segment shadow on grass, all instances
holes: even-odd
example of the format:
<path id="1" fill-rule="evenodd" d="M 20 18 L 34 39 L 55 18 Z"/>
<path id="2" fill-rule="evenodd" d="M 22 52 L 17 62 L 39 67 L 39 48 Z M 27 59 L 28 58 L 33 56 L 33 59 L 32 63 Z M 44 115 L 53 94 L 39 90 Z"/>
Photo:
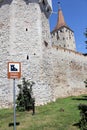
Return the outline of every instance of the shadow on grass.
<path id="1" fill-rule="evenodd" d="M 87 95 L 85 95 L 81 97 L 87 98 Z"/>
<path id="2" fill-rule="evenodd" d="M 75 97 L 71 99 L 73 100 L 87 100 L 87 96 L 83 96 L 81 98 L 77 98 Z"/>
<path id="3" fill-rule="evenodd" d="M 79 128 L 80 128 L 80 123 L 74 123 L 73 126 L 75 126 Z"/>

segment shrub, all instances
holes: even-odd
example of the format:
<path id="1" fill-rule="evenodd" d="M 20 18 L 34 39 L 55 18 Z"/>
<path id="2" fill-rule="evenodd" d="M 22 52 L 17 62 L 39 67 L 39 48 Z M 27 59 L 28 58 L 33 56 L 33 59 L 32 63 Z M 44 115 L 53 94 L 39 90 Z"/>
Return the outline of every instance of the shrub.
<path id="1" fill-rule="evenodd" d="M 19 93 L 17 97 L 16 104 L 17 102 L 17 108 L 16 106 L 17 110 L 22 111 L 30 110 L 32 106 L 32 105 L 35 101 L 33 97 L 32 99 L 32 87 L 34 84 L 35 83 L 31 81 L 30 83 L 27 79 L 26 81 L 24 77 L 22 80 L 22 84 L 19 84 L 17 85 L 19 89 Z"/>
<path id="2" fill-rule="evenodd" d="M 85 87 L 87 87 L 87 79 L 83 82 L 85 83 Z"/>
<path id="3" fill-rule="evenodd" d="M 79 103 L 78 108 L 80 111 L 80 115 L 81 117 L 79 123 L 79 128 L 82 130 L 87 130 L 87 105 L 85 104 L 80 104 Z M 87 87 L 87 79 L 83 82 L 85 83 L 85 87 Z"/>
<path id="4" fill-rule="evenodd" d="M 87 130 L 87 105 L 83 104 L 79 104 L 78 109 L 80 110 L 80 114 L 81 118 L 79 122 L 79 126 L 81 130 Z"/>

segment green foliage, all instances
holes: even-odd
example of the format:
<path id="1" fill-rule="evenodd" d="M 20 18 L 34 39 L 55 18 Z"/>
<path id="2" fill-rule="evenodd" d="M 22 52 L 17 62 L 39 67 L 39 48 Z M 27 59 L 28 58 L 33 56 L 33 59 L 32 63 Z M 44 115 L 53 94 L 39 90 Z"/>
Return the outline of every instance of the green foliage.
<path id="1" fill-rule="evenodd" d="M 79 128 L 82 130 L 87 130 L 87 105 L 85 104 L 79 104 L 78 108 L 80 111 L 80 115 Z M 87 79 L 83 82 L 85 83 L 85 87 L 87 87 Z"/>
<path id="2" fill-rule="evenodd" d="M 33 101 L 34 103 L 34 98 L 32 98 L 32 87 L 34 84 L 34 82 L 29 82 L 28 80 L 26 81 L 24 77 L 22 80 L 22 84 L 18 84 L 19 91 L 19 95 L 18 93 L 16 104 L 17 102 L 17 110 L 21 111 L 25 111 L 30 109 L 32 106 Z"/>
<path id="3" fill-rule="evenodd" d="M 84 34 L 87 39 L 87 27 Z"/>
<path id="4" fill-rule="evenodd" d="M 84 34 L 87 39 L 87 27 Z M 86 47 L 87 50 L 87 40 L 85 41 Z"/>
<path id="5" fill-rule="evenodd" d="M 87 130 L 87 105 L 83 104 L 79 104 L 78 108 L 80 111 L 81 118 L 79 122 L 79 126 L 81 130 Z"/>
<path id="6" fill-rule="evenodd" d="M 85 83 L 85 87 L 87 87 L 87 79 L 83 82 Z"/>

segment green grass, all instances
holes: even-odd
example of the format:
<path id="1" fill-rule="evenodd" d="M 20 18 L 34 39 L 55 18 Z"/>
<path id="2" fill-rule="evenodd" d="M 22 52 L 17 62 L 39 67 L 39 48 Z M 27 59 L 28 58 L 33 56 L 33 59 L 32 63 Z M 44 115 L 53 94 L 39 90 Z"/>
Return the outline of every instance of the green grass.
<path id="1" fill-rule="evenodd" d="M 32 111 L 28 112 L 16 112 L 16 118 L 17 122 L 20 122 L 20 124 L 21 125 L 17 126 L 17 130 L 79 130 L 79 128 L 73 125 L 76 123 L 78 123 L 80 116 L 79 111 L 77 107 L 80 103 L 82 103 L 86 104 L 87 102 L 86 100 L 83 100 L 79 98 L 84 98 L 83 96 L 79 97 L 72 97 L 61 99 L 57 99 L 57 101 L 55 102 L 53 102 L 43 106 L 36 107 L 36 113 L 33 117 L 32 115 Z M 13 127 L 8 127 L 8 124 L 11 122 L 13 122 L 13 109 L 1 109 L 0 112 L 0 130 L 13 130 Z M 81 100 L 76 100 L 79 99 Z"/>

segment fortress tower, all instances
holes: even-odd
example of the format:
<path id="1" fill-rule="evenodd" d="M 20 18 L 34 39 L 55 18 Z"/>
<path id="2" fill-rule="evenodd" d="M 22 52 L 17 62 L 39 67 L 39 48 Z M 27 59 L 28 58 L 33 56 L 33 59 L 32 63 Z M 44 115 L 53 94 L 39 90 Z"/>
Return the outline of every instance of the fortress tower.
<path id="1" fill-rule="evenodd" d="M 76 50 L 75 42 L 74 33 L 67 25 L 64 19 L 64 18 L 61 7 L 60 8 L 60 3 L 57 4 L 59 4 L 58 15 L 58 19 L 57 24 L 53 31 L 51 32 L 52 38 L 52 44 L 55 45 L 66 48 L 72 50 Z"/>
<path id="2" fill-rule="evenodd" d="M 43 48 L 44 44 L 50 44 L 50 34 L 49 23 L 48 19 L 50 14 L 51 14 L 52 6 L 51 0 L 3 0 L 1 1 L 0 2 L 0 106 L 2 107 L 7 106 L 11 104 L 13 99 L 13 82 L 11 78 L 10 81 L 7 77 L 7 63 L 10 62 L 21 62 L 22 70 L 22 77 L 25 77 L 26 79 L 30 79 L 35 82 L 35 88 L 34 90 L 36 95 L 37 95 L 36 91 L 40 93 L 41 88 L 40 88 L 43 81 L 43 70 L 42 66 L 43 52 Z M 43 100 L 40 98 L 44 97 L 43 94 L 38 96 L 36 99 L 37 104 L 43 102 L 38 100 Z M 47 89 L 49 88 L 44 88 L 45 84 L 44 86 L 43 84 L 42 89 Z M 16 80 L 16 85 L 20 82 Z M 47 94 L 48 97 L 51 96 Z"/>

